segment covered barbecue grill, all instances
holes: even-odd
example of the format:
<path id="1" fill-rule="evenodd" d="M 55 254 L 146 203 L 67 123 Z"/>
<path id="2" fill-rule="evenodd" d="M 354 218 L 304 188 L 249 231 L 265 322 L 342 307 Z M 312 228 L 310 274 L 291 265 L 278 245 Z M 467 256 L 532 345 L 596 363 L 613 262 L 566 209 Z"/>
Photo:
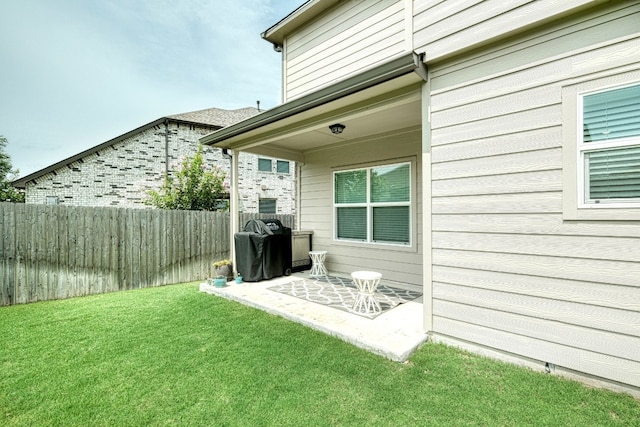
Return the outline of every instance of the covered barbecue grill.
<path id="1" fill-rule="evenodd" d="M 242 275 L 243 281 L 253 282 L 291 274 L 292 266 L 292 247 L 291 228 L 285 227 L 278 219 L 265 219 L 263 220 L 251 220 L 246 223 L 243 231 L 234 235 L 236 258 L 236 266 L 238 273 Z"/>

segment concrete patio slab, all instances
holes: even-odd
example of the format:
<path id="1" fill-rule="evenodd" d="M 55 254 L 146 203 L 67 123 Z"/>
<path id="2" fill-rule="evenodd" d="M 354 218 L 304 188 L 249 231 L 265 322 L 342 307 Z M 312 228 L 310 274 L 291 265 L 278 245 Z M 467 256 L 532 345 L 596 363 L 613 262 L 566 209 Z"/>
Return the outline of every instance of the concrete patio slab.
<path id="1" fill-rule="evenodd" d="M 399 305 L 371 320 L 360 316 L 270 290 L 268 287 L 301 278 L 308 278 L 309 274 L 297 273 L 291 276 L 253 283 L 246 282 L 239 284 L 229 282 L 227 287 L 219 288 L 202 283 L 200 287 L 200 291 L 238 302 L 279 316 L 315 329 L 392 360 L 401 362 L 406 361 L 409 357 L 428 337 L 422 328 L 423 314 L 422 298 Z"/>

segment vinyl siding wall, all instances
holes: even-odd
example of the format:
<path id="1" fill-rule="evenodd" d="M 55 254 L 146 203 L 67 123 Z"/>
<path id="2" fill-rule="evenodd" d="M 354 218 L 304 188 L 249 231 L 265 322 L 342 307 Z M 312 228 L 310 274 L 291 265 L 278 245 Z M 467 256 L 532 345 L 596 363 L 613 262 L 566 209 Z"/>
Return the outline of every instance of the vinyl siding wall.
<path id="1" fill-rule="evenodd" d="M 421 197 L 420 129 L 413 129 L 392 136 L 336 146 L 331 148 L 312 151 L 305 154 L 305 165 L 301 167 L 301 229 L 314 230 L 313 239 L 313 250 L 328 250 L 325 266 L 332 272 L 347 274 L 357 270 L 374 270 L 383 273 L 383 280 L 390 280 L 413 286 L 420 290 L 422 283 L 422 226 L 421 222 L 422 212 L 420 203 Z M 391 163 L 403 160 L 414 160 L 412 176 L 417 192 L 414 196 L 414 214 L 415 220 L 412 238 L 416 244 L 414 251 L 407 248 L 396 249 L 392 246 L 372 244 L 364 245 L 339 243 L 333 240 L 333 173 L 336 168 L 354 168 L 379 163 Z"/>
<path id="2" fill-rule="evenodd" d="M 414 0 L 414 47 L 416 52 L 426 52 L 426 61 L 432 61 L 450 55 L 454 52 L 460 52 L 515 31 L 519 31 L 535 23 L 540 23 L 563 14 L 569 13 L 577 8 L 588 7 L 593 4 L 594 0 L 460 0 L 453 1 L 441 0 Z"/>
<path id="3" fill-rule="evenodd" d="M 592 79 L 640 71 L 640 3 L 623 1 L 600 4 L 506 41 L 444 61 L 429 63 L 431 78 L 432 193 L 433 329 L 434 335 L 451 338 L 640 388 L 640 219 L 628 221 L 563 221 L 563 87 Z M 443 33 L 449 33 L 464 45 L 463 33 L 481 35 L 493 32 L 481 18 L 497 15 L 501 4 L 525 4 L 529 11 L 511 11 L 527 17 L 542 3 L 553 9 L 582 2 L 516 2 L 466 2 L 466 9 L 458 2 L 422 2 L 416 16 L 416 40 L 420 39 L 424 50 L 434 55 L 451 48 Z M 463 24 L 474 3 L 478 3 L 477 27 L 465 29 L 444 26 L 444 22 Z M 491 21 L 495 23 L 508 19 L 498 16 Z"/>
<path id="4" fill-rule="evenodd" d="M 314 21 L 288 37 L 285 42 L 284 71 L 284 102 L 289 101 L 356 74 L 399 55 L 406 51 L 405 37 L 406 33 L 405 27 L 406 23 L 403 6 L 405 0 L 355 1 L 343 1 Z"/>

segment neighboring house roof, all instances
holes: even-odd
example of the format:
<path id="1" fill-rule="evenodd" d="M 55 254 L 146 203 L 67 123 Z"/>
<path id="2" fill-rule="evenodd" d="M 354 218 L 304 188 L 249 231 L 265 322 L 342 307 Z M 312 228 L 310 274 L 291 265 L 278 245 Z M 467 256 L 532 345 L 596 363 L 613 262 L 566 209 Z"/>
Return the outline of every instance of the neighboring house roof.
<path id="1" fill-rule="evenodd" d="M 13 187 L 24 189 L 27 183 L 47 174 L 55 170 L 68 165 L 85 157 L 117 143 L 154 126 L 161 125 L 167 121 L 211 127 L 212 131 L 220 129 L 258 114 L 259 110 L 253 107 L 248 107 L 234 110 L 227 110 L 216 108 L 212 108 L 172 115 L 167 115 L 110 140 L 86 150 L 12 182 Z"/>
<path id="2" fill-rule="evenodd" d="M 255 115 L 258 114 L 259 110 L 252 107 L 245 108 L 234 110 L 228 110 L 213 108 L 173 115 L 166 116 L 166 118 L 178 121 L 189 122 L 214 126 L 217 127 L 225 127 Z"/>

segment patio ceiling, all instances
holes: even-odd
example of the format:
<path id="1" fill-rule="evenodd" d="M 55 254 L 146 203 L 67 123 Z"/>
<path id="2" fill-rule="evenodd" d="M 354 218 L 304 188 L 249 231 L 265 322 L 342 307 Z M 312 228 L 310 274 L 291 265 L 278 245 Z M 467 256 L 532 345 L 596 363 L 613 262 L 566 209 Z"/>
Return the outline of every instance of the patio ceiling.
<path id="1" fill-rule="evenodd" d="M 307 152 L 332 146 L 397 132 L 406 129 L 418 127 L 421 122 L 421 84 L 424 80 L 424 66 L 417 55 L 413 54 L 388 63 L 361 75 L 310 94 L 262 113 L 249 119 L 203 137 L 200 141 L 205 144 L 296 161 L 303 162 Z M 342 134 L 332 134 L 328 126 L 338 122 L 346 126 Z"/>

